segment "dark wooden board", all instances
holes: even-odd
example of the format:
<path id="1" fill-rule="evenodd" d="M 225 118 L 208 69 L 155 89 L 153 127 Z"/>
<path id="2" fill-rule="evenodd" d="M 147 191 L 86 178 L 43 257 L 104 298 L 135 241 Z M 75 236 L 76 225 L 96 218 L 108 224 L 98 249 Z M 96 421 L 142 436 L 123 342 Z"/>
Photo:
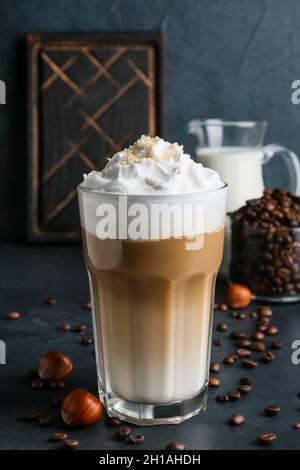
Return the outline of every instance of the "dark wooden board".
<path id="1" fill-rule="evenodd" d="M 76 241 L 80 240 L 80 230 L 76 186 L 82 181 L 82 174 L 95 169 L 99 170 L 105 165 L 106 159 L 122 148 L 131 144 L 142 134 L 165 136 L 164 122 L 165 118 L 164 74 L 165 36 L 159 32 L 141 33 L 69 34 L 28 33 L 26 37 L 27 47 L 28 75 L 28 218 L 27 232 L 28 241 L 39 242 L 55 242 Z"/>

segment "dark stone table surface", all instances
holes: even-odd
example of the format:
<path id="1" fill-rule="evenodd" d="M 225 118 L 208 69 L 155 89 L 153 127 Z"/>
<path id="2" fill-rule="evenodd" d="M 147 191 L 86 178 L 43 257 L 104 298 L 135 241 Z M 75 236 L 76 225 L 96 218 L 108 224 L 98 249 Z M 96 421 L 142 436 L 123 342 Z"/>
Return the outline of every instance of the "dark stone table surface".
<path id="1" fill-rule="evenodd" d="M 80 246 L 28 246 L 1 244 L 0 249 L 0 296 L 1 302 L 0 339 L 6 342 L 7 365 L 0 365 L 0 449 L 56 449 L 58 444 L 48 443 L 48 437 L 53 432 L 67 429 L 58 419 L 51 427 L 43 428 L 34 423 L 23 423 L 20 416 L 25 409 L 32 409 L 58 417 L 58 412 L 49 399 L 54 394 L 51 390 L 33 391 L 26 373 L 28 369 L 36 368 L 41 355 L 48 350 L 62 350 L 71 356 L 74 363 L 74 372 L 68 381 L 67 389 L 83 387 L 97 395 L 96 370 L 93 345 L 85 346 L 79 343 L 80 335 L 72 332 L 64 333 L 57 330 L 58 323 L 68 321 L 74 324 L 87 323 L 91 334 L 90 312 L 83 308 L 89 299 L 87 279 Z M 299 303 L 282 305 L 274 305 L 273 323 L 281 329 L 278 335 L 283 342 L 283 348 L 274 352 L 276 358 L 270 365 L 260 364 L 255 370 L 244 370 L 239 363 L 221 366 L 219 389 L 210 389 L 208 411 L 180 425 L 140 428 L 133 431 L 144 433 L 145 441 L 139 449 L 163 449 L 168 442 L 175 440 L 184 440 L 190 449 L 259 449 L 255 439 L 258 433 L 269 431 L 277 433 L 277 441 L 272 445 L 272 449 L 300 449 L 300 431 L 292 429 L 292 423 L 300 421 L 300 399 L 296 396 L 300 389 L 300 366 L 293 365 L 291 358 L 292 352 L 291 345 L 293 341 L 300 338 L 300 312 Z M 111 428 L 106 428 L 103 419 L 96 426 L 85 429 L 68 429 L 69 435 L 80 440 L 80 449 L 128 449 L 128 444 L 116 441 Z M 215 312 L 215 325 L 222 320 L 228 322 L 228 330 L 221 334 L 214 329 L 214 336 L 222 337 L 222 347 L 212 346 L 212 359 L 218 361 L 235 350 L 229 335 L 230 331 L 239 330 L 251 334 L 255 320 L 249 317 L 244 320 L 233 319 L 228 312 Z M 218 393 L 235 389 L 239 379 L 243 374 L 253 378 L 253 390 L 250 395 L 241 397 L 239 401 L 226 404 L 217 403 L 215 398 Z M 237 410 L 247 418 L 243 426 L 233 427 L 228 424 L 228 417 Z M 263 411 L 265 406 L 272 403 L 281 405 L 282 410 L 278 417 L 265 417 Z M 23 313 L 19 320 L 11 321 L 4 318 L 5 312 L 18 309 Z M 44 305 L 43 301 L 50 296 L 58 299 L 55 306 Z M 217 298 L 222 301 L 222 284 L 217 290 Z M 255 310 L 257 304 L 253 303 L 247 312 Z M 270 343 L 271 338 L 267 338 L 266 344 Z M 259 357 L 259 352 L 252 355 Z"/>

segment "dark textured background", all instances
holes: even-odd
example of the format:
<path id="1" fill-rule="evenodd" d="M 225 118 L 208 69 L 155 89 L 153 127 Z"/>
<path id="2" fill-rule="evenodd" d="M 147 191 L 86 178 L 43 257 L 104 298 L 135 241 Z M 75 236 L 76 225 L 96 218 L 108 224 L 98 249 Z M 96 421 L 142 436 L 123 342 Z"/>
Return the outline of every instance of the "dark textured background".
<path id="1" fill-rule="evenodd" d="M 270 122 L 267 141 L 276 141 L 288 146 L 300 154 L 300 107 L 291 104 L 291 81 L 300 78 L 300 0 L 162 0 L 0 0 L 1 39 L 0 44 L 0 79 L 5 80 L 7 87 L 7 105 L 0 105 L 0 239 L 22 239 L 25 213 L 25 175 L 26 171 L 25 132 L 26 116 L 25 111 L 24 36 L 27 31 L 51 31 L 166 30 L 168 35 L 168 119 L 169 137 L 184 143 L 191 152 L 193 147 L 190 137 L 186 135 L 185 125 L 188 120 L 198 117 L 219 117 L 235 119 L 266 119 Z M 279 164 L 275 166 L 276 175 L 268 179 L 272 185 L 285 184 L 284 174 Z"/>

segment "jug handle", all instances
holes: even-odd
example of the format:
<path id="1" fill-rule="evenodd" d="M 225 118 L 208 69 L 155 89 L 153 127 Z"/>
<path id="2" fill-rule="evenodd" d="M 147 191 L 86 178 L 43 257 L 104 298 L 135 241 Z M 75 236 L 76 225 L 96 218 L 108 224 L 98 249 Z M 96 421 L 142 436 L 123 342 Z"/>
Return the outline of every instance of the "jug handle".
<path id="1" fill-rule="evenodd" d="M 263 147 L 264 156 L 263 159 L 263 165 L 267 163 L 277 154 L 286 154 L 289 158 L 289 164 L 293 171 L 295 176 L 295 187 L 292 192 L 297 195 L 300 195 L 300 163 L 298 158 L 296 154 L 292 151 L 278 144 L 274 143 Z"/>

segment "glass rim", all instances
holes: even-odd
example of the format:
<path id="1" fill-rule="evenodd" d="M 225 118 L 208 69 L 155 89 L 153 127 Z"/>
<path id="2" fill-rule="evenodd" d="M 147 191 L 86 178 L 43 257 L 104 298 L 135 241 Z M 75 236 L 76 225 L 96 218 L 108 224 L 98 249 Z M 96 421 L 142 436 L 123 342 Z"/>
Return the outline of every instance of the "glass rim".
<path id="1" fill-rule="evenodd" d="M 115 197 L 125 196 L 128 198 L 142 198 L 151 199 L 151 198 L 155 199 L 163 198 L 161 199 L 173 198 L 171 197 L 178 198 L 180 197 L 185 198 L 190 198 L 198 196 L 199 197 L 215 193 L 220 193 L 218 192 L 224 190 L 228 187 L 228 183 L 222 181 L 223 185 L 217 188 L 211 189 L 190 193 L 182 193 L 160 194 L 129 194 L 118 192 L 104 192 L 98 189 L 90 189 L 83 187 L 81 182 L 77 187 L 78 193 L 83 193 L 92 194 L 110 197 L 110 196 Z"/>
<path id="2" fill-rule="evenodd" d="M 267 126 L 268 122 L 268 121 L 264 120 L 260 120 L 256 121 L 252 120 L 244 120 L 246 121 L 240 120 L 234 121 L 230 120 L 214 119 L 206 119 L 202 120 L 200 119 L 191 120 L 189 124 L 193 122 L 203 126 L 217 126 L 221 127 L 222 126 L 246 128 L 252 128 L 256 126 Z"/>

